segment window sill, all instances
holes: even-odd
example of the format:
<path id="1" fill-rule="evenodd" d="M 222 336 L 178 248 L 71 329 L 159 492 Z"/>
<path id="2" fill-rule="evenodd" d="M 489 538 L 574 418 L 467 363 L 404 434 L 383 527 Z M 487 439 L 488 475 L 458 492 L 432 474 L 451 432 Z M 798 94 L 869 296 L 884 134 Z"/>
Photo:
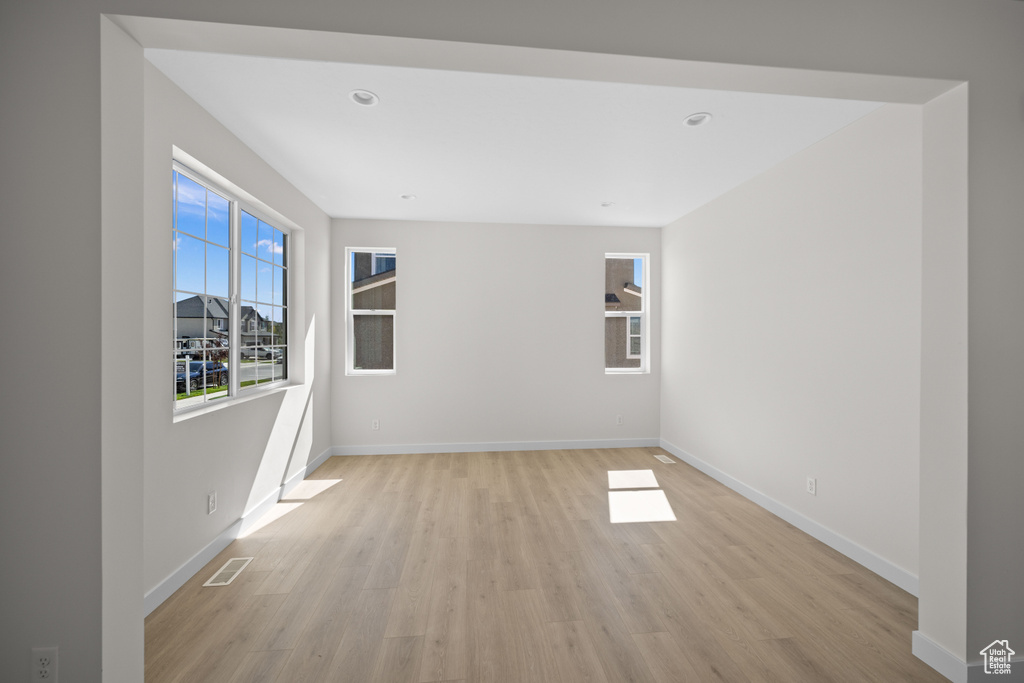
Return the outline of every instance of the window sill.
<path id="1" fill-rule="evenodd" d="M 643 375 L 650 374 L 650 370 L 643 368 L 605 368 L 605 375 Z"/>
<path id="2" fill-rule="evenodd" d="M 241 404 L 260 399 L 278 393 L 287 391 L 299 385 L 299 383 L 286 381 L 267 387 L 250 390 L 239 396 L 216 400 L 193 408 L 189 408 L 173 411 L 172 420 L 174 424 Z"/>

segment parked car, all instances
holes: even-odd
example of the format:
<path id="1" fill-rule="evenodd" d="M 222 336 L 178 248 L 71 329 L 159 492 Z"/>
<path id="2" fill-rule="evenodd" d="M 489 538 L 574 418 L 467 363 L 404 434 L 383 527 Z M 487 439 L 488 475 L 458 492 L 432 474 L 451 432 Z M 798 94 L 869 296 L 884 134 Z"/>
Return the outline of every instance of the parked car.
<path id="1" fill-rule="evenodd" d="M 283 358 L 283 350 L 278 348 L 258 347 L 254 348 L 250 347 L 246 347 L 241 350 L 241 358 L 246 359 L 251 359 L 255 358 L 269 360 L 275 359 L 279 361 Z"/>
<path id="2" fill-rule="evenodd" d="M 176 387 L 177 393 L 186 393 L 186 388 L 189 393 L 194 392 L 204 386 L 208 387 L 228 385 L 228 369 L 223 363 L 215 361 L 189 361 L 187 372 L 180 372 L 176 374 Z"/>

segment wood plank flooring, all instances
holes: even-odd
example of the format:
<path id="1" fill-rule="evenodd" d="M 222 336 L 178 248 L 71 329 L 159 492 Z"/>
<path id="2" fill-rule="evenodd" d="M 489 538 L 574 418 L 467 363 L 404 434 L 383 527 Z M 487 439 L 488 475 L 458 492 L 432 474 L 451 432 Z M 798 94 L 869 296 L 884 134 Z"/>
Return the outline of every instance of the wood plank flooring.
<path id="1" fill-rule="evenodd" d="M 146 619 L 146 682 L 183 682 L 588 683 L 945 681 L 911 654 L 909 641 L 917 620 L 916 599 L 685 464 L 664 464 L 652 457 L 660 448 L 331 457 L 284 504 L 295 509 L 231 546 Z M 678 521 L 611 525 L 608 518 L 608 470 L 653 469 Z M 256 558 L 229 587 L 201 586 L 229 557 Z M 308 499 L 299 490 L 340 480 Z"/>

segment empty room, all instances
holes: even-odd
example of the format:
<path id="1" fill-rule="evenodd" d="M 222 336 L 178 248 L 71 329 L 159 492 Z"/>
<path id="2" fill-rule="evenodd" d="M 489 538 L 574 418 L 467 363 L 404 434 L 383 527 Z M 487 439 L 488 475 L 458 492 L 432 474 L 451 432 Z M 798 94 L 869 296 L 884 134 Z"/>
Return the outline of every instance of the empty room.
<path id="1" fill-rule="evenodd" d="M 24 463 L 3 534 L 32 549 L 35 529 L 75 528 L 53 537 L 72 558 L 5 556 L 4 573 L 14 579 L 0 678 L 63 673 L 65 680 L 184 681 L 961 681 L 1021 669 L 1011 650 L 1023 637 L 1016 600 L 997 588 L 1017 552 L 1012 541 L 994 543 L 979 525 L 1015 515 L 1012 427 L 997 407 L 1013 374 L 996 372 L 975 302 L 1006 269 L 967 270 L 1003 258 L 990 226 L 1007 151 L 988 137 L 1004 121 L 992 89 L 1005 55 L 926 65 L 893 46 L 872 62 L 853 48 L 797 60 L 776 40 L 682 49 L 647 16 L 616 33 L 535 8 L 569 31 L 560 38 L 530 29 L 498 8 L 465 8 L 466 25 L 449 31 L 419 8 L 401 21 L 355 3 L 348 18 L 311 2 L 306 13 L 232 17 L 230 1 L 151 17 L 127 0 L 112 15 L 89 11 L 93 35 L 54 53 L 95 50 L 94 68 L 81 82 L 95 162 L 72 196 L 97 217 L 94 230 L 52 244 L 54 283 L 84 272 L 96 309 L 58 308 L 68 328 L 97 333 L 99 353 L 70 365 L 58 352 L 45 366 L 91 382 L 91 397 L 71 391 L 46 396 L 67 424 L 32 434 L 51 453 L 78 420 L 79 460 L 52 455 L 46 496 L 33 495 L 36 464 Z M 985 26 L 1024 22 L 1017 0 L 990 0 Z M 13 404 L 4 426 L 16 446 L 37 420 Z M 839 36 L 838 8 L 806 21 Z M 50 20 L 27 8 L 19 16 L 39 31 Z M 48 612 L 27 609 L 49 581 Z M 937 14 L 951 26 L 963 15 L 951 1 Z M 31 258 L 8 272 L 32 283 Z M 52 158 L 86 156 L 69 140 Z M 706 8 L 704 21 L 731 26 L 730 18 Z M 877 5 L 897 25 L 911 15 Z M 79 566 L 72 587 L 62 580 L 67 563 Z M 764 24 L 785 33 L 786 22 L 765 14 Z M 933 38 L 911 39 L 933 56 Z M 682 25 L 677 8 L 657 7 Z M 45 116 L 67 116 L 54 101 Z"/>
<path id="2" fill-rule="evenodd" d="M 909 653 L 916 591 L 921 298 L 922 105 L 854 99 L 426 68 L 439 48 L 363 37 L 393 61 L 410 48 L 409 66 L 302 60 L 312 36 L 278 33 L 275 56 L 148 48 L 143 68 L 146 179 L 171 177 L 172 200 L 146 204 L 147 224 L 172 237 L 144 239 L 147 286 L 173 282 L 174 315 L 153 309 L 147 349 L 171 336 L 179 380 L 171 407 L 156 393 L 167 384 L 167 360 L 152 358 L 143 518 L 147 565 L 147 674 L 153 681 L 266 677 L 279 680 L 601 680 L 819 678 L 864 662 L 849 632 L 902 632 L 902 642 L 868 644 L 878 660 L 865 678 L 895 666 L 908 679 L 929 674 Z M 776 510 L 897 585 L 869 586 L 876 577 L 785 522 L 764 545 L 753 541 L 780 522 L 761 510 L 747 527 L 748 502 L 679 461 L 686 461 Z M 503 59 L 520 69 L 525 55 L 447 45 L 466 64 Z M 193 588 L 234 558 L 245 568 L 230 586 Z M 707 79 L 700 64 L 662 66 L 664 82 Z M 372 48 L 333 35 L 321 48 L 357 59 Z M 812 628 L 800 606 L 837 596 L 824 623 Z M 645 495 L 661 496 L 651 519 L 618 506 Z M 234 205 L 239 205 L 238 288 L 229 261 Z M 846 657 L 821 665 L 810 654 L 823 637 Z M 797 89 L 843 88 L 821 74 L 801 74 Z M 617 488 L 611 478 L 622 472 L 651 472 L 649 481 Z M 624 62 L 622 77 L 649 78 L 653 64 Z M 178 373 L 205 363 L 239 371 L 215 374 Z M 913 82 L 934 98 L 955 82 Z M 768 78 L 751 68 L 733 80 Z M 565 62 L 551 55 L 542 68 L 553 71 Z M 329 413 L 315 397 L 329 391 Z M 813 546 L 804 563 L 786 563 Z"/>

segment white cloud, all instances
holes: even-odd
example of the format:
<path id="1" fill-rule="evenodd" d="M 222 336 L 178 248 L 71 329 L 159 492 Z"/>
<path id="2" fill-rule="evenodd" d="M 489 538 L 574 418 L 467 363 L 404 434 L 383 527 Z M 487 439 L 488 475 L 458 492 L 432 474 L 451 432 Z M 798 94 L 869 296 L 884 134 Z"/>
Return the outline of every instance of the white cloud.
<path id="1" fill-rule="evenodd" d="M 278 243 L 276 244 L 271 240 L 264 239 L 257 242 L 257 247 L 265 247 L 273 253 L 279 255 L 283 254 L 283 243 Z"/>

